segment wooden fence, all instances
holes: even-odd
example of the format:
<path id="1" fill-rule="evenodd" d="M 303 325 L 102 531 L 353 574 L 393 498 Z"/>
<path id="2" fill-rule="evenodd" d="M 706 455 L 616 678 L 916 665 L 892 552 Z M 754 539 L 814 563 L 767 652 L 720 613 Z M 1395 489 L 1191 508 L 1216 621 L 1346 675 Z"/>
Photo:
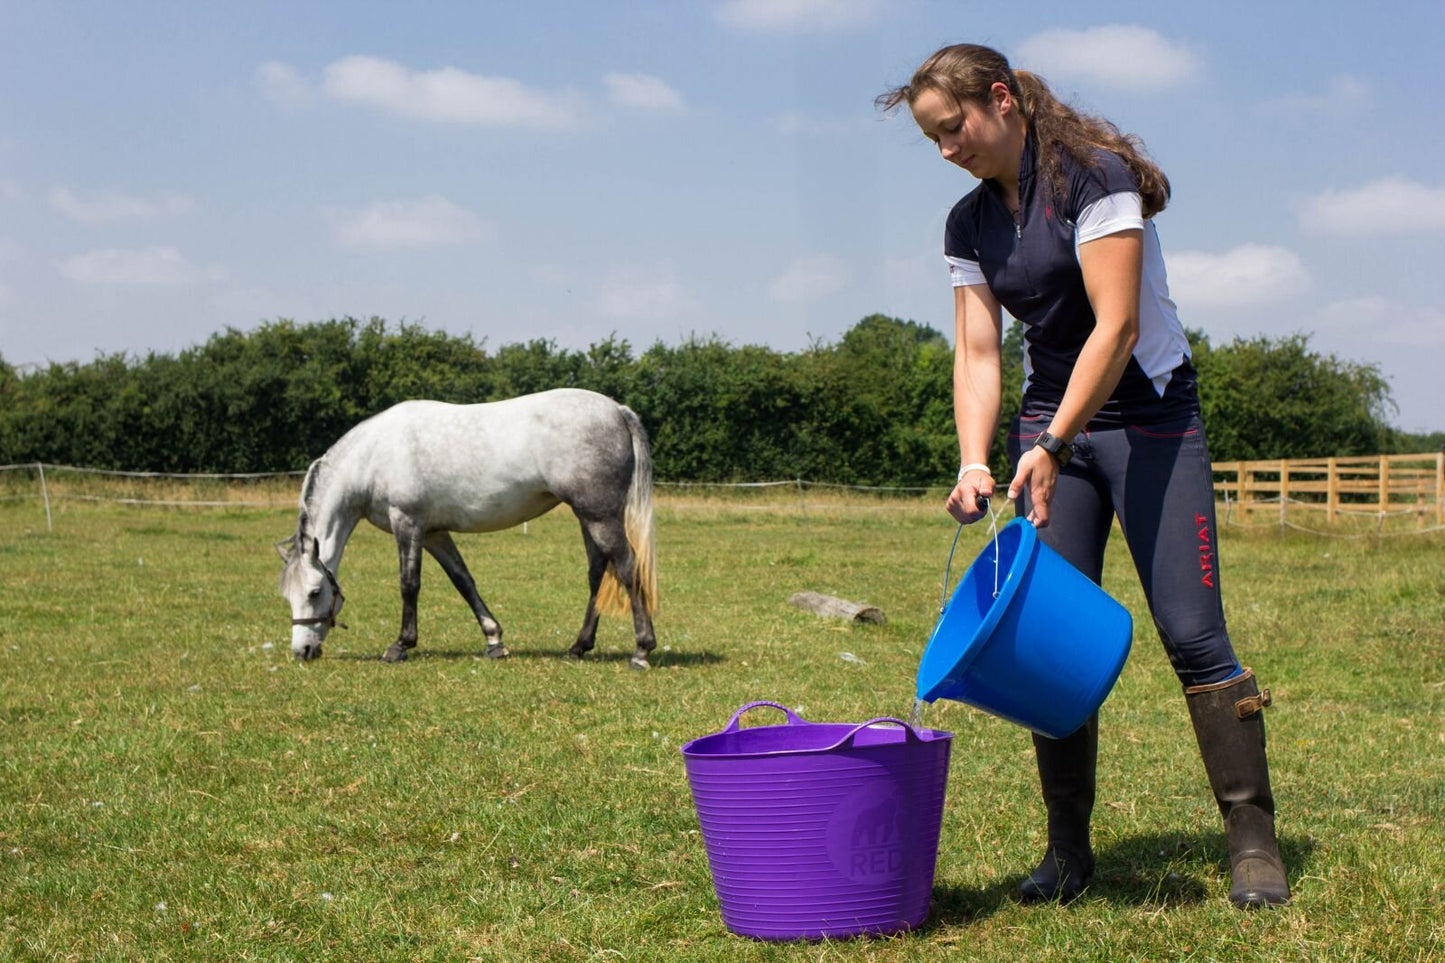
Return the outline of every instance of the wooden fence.
<path id="1" fill-rule="evenodd" d="M 1247 520 L 1263 512 L 1277 515 L 1281 525 L 1286 525 L 1290 514 L 1333 522 L 1343 515 L 1368 516 L 1383 521 L 1386 517 L 1414 515 L 1421 526 L 1445 526 L 1445 452 L 1434 453 L 1228 462 L 1214 463 L 1215 490 L 1226 503 L 1229 513 Z"/>

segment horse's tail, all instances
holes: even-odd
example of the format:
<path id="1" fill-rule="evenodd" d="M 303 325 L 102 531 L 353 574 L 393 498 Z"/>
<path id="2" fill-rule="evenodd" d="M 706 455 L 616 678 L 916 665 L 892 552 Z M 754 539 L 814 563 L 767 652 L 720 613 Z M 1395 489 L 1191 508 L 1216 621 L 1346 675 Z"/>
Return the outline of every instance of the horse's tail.
<path id="1" fill-rule="evenodd" d="M 598 591 L 597 604 L 600 611 L 615 614 L 623 613 L 640 601 L 648 615 L 656 613 L 658 597 L 655 555 L 652 464 L 647 434 L 638 416 L 626 405 L 618 405 L 631 436 L 634 464 L 624 514 L 624 526 L 634 560 L 632 583 L 624 597 L 621 583 L 613 567 L 609 564 Z"/>

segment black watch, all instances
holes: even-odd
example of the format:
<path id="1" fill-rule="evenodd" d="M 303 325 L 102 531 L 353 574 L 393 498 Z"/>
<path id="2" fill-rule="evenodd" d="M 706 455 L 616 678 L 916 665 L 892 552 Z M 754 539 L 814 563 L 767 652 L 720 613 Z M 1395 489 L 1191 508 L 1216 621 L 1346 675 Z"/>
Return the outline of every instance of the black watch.
<path id="1" fill-rule="evenodd" d="M 1055 459 L 1060 468 L 1067 466 L 1073 455 L 1073 446 L 1045 431 L 1037 437 L 1036 446 L 1042 449 Z"/>

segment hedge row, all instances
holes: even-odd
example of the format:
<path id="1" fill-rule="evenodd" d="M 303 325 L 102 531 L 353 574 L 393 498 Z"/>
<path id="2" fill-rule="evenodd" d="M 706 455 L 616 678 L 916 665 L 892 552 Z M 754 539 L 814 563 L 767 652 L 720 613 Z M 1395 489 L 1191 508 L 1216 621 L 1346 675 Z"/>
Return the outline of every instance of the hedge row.
<path id="1" fill-rule="evenodd" d="M 952 478 L 958 462 L 951 403 L 952 348 L 941 334 L 928 326 L 873 314 L 860 320 L 838 342 L 787 353 L 710 338 L 669 345 L 656 343 L 639 354 L 615 336 L 575 351 L 540 339 L 497 348 L 415 325 L 345 319 L 306 324 L 278 320 L 246 333 L 231 328 L 178 355 L 109 356 L 22 373 L 0 359 L 0 464 L 40 461 L 129 470 L 233 472 L 278 471 L 304 467 L 356 422 L 400 400 L 422 397 L 459 402 L 489 401 L 559 386 L 590 387 L 637 410 L 651 433 L 657 476 L 669 480 L 717 481 L 786 478 L 873 485 L 936 483 Z M 1212 453 L 1219 460 L 1423 450 L 1429 439 L 1403 437 L 1387 426 L 1388 388 L 1377 369 L 1314 354 L 1303 336 L 1235 342 L 1217 349 L 1192 332 Z M 1006 338 L 1005 415 L 1012 414 L 1022 377 L 1017 324 Z"/>

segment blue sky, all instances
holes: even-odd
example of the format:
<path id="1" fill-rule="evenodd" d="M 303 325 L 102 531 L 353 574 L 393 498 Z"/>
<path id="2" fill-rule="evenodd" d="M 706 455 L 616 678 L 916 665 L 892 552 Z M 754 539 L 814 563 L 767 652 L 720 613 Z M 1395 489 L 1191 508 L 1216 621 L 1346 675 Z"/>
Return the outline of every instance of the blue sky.
<path id="1" fill-rule="evenodd" d="M 578 348 L 615 334 L 638 349 L 697 335 L 788 350 L 835 339 L 861 317 L 879 311 L 952 331 L 951 294 L 940 253 L 944 215 L 975 182 L 942 162 L 906 117 L 879 118 L 871 100 L 945 42 L 982 41 L 1046 76 L 1063 97 L 1140 135 L 1173 182 L 1175 200 L 1157 221 L 1182 319 L 1215 339 L 1309 333 L 1315 349 L 1382 368 L 1408 430 L 1445 430 L 1440 370 L 1445 348 L 1445 125 L 1441 121 L 1445 8 L 1436 3 L 977 3 L 918 0 L 710 0 L 662 2 L 368 3 L 299 2 L 94 4 L 0 0 L 0 356 L 15 365 L 183 350 L 230 326 L 246 331 L 268 320 L 382 316 L 483 339 L 489 347 L 540 337 Z"/>

